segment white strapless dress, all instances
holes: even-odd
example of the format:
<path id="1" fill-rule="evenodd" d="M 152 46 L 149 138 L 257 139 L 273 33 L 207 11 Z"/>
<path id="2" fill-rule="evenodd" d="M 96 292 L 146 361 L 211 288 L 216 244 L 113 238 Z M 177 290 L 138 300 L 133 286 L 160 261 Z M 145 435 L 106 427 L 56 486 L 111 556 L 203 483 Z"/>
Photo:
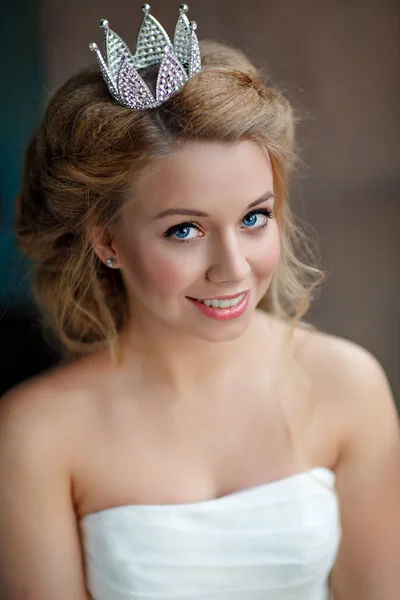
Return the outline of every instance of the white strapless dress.
<path id="1" fill-rule="evenodd" d="M 326 467 L 315 467 L 309 471 L 240 491 L 215 499 L 190 503 L 163 505 L 130 505 L 111 508 L 84 516 L 80 521 L 86 567 L 87 587 L 94 600 L 327 600 L 330 596 L 328 578 L 335 561 L 341 536 L 339 503 L 335 491 L 335 473 Z"/>

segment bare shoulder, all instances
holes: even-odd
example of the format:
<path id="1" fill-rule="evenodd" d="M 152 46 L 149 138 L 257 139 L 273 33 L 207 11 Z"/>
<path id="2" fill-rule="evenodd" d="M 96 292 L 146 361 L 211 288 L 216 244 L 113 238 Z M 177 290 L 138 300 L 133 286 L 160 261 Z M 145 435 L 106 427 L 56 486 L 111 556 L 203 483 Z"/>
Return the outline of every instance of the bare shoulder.
<path id="1" fill-rule="evenodd" d="M 354 368 L 370 365 L 372 363 L 378 366 L 378 362 L 371 352 L 360 345 L 350 340 L 321 331 L 317 329 L 304 329 L 300 327 L 296 329 L 295 338 L 295 349 L 298 359 L 301 360 L 305 367 L 314 369 L 321 372 L 325 376 L 338 368 L 343 369 L 345 373 L 351 374 Z"/>
<path id="2" fill-rule="evenodd" d="M 57 376 L 41 376 L 13 388 L 0 399 L 0 470 L 7 485 L 0 487 L 0 529 L 4 535 L 0 536 L 0 578 L 7 597 L 25 597 L 27 589 L 34 598 L 67 598 L 86 599 L 82 558 L 71 487 L 71 469 L 73 453 L 77 453 L 75 427 L 76 419 L 72 418 L 74 411 L 69 411 L 66 392 Z M 8 552 L 11 544 L 14 552 Z"/>
<path id="3" fill-rule="evenodd" d="M 65 454 L 74 446 L 71 442 L 71 436 L 76 437 L 78 423 L 84 424 L 85 414 L 88 410 L 96 395 L 97 387 L 91 384 L 91 378 L 86 375 L 87 370 L 80 361 L 75 363 L 59 366 L 36 376 L 13 387 L 0 398 L 0 433 L 11 441 L 34 444 L 36 440 L 42 444 L 47 443 L 49 448 L 62 450 Z M 61 448 L 65 440 L 66 446 Z"/>
<path id="4" fill-rule="evenodd" d="M 307 374 L 318 417 L 314 418 L 306 437 L 308 441 L 319 436 L 323 439 L 320 448 L 332 443 L 334 449 L 332 467 L 335 471 L 341 521 L 341 542 L 338 555 L 330 580 L 335 597 L 373 599 L 378 598 L 397 599 L 400 580 L 398 562 L 392 558 L 400 556 L 400 431 L 398 413 L 388 377 L 381 363 L 373 353 L 355 342 L 317 330 L 298 327 L 294 331 L 293 348 L 298 362 Z M 276 331 L 284 334 L 289 326 L 281 321 Z"/>
<path id="5" fill-rule="evenodd" d="M 52 374 L 37 376 L 14 387 L 4 394 L 0 399 L 0 461 L 3 472 L 9 464 L 13 464 L 18 473 L 27 474 L 37 470 L 39 464 L 43 470 L 51 471 L 55 469 L 65 483 L 65 489 L 68 488 L 71 463 L 71 450 L 73 446 L 70 441 L 73 433 L 72 418 L 73 411 L 68 411 L 67 398 L 65 392 L 60 385 L 54 385 L 57 378 Z"/>
<path id="6" fill-rule="evenodd" d="M 357 390 L 367 389 L 372 385 L 387 387 L 388 383 L 387 377 L 381 363 L 369 350 L 353 341 L 317 330 L 298 329 L 296 333 L 295 350 L 297 358 L 308 372 L 313 375 L 315 380 L 323 385 L 327 385 L 336 392 L 353 392 Z M 355 403 L 361 394 L 356 394 Z"/>
<path id="7" fill-rule="evenodd" d="M 342 532 L 340 548 L 330 580 L 335 596 L 354 598 L 373 599 L 380 597 L 390 599 L 398 597 L 400 578 L 394 556 L 400 556 L 400 513 L 398 507 L 398 500 L 400 492 L 400 429 L 397 409 L 388 378 L 380 361 L 368 350 L 354 342 L 318 331 L 297 332 L 297 351 L 299 360 L 309 375 L 322 407 L 324 423 L 333 423 L 337 442 L 337 458 L 334 468 L 336 476 L 336 487 L 340 503 L 341 527 Z"/>
<path id="8" fill-rule="evenodd" d="M 341 337 L 324 332 L 306 323 L 301 323 L 294 329 L 293 338 L 293 349 L 295 357 L 314 380 L 327 381 L 327 378 L 336 381 L 340 378 L 356 376 L 362 372 L 370 372 L 371 368 L 382 373 L 382 368 L 379 362 L 372 353 L 357 343 Z M 275 332 L 276 339 L 285 339 L 291 324 L 271 315 L 262 316 L 270 330 Z"/>
<path id="9" fill-rule="evenodd" d="M 396 439 L 398 428 L 398 416 L 395 402 L 387 375 L 382 365 L 375 355 L 362 346 L 352 341 L 316 330 L 316 331 L 299 330 L 296 335 L 296 348 L 297 358 L 308 374 L 316 394 L 331 418 L 336 420 L 339 428 L 338 433 L 341 437 L 341 446 L 346 447 L 357 442 L 363 436 L 378 436 L 380 431 Z"/>

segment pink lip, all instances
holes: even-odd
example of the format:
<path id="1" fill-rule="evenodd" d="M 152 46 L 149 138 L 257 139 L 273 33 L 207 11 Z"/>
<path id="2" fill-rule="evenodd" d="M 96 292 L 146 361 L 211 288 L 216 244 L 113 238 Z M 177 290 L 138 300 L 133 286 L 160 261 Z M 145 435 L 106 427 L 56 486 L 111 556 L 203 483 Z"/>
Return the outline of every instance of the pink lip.
<path id="1" fill-rule="evenodd" d="M 238 318 L 244 313 L 249 303 L 249 292 L 247 291 L 242 301 L 236 306 L 229 308 L 215 308 L 211 306 L 206 306 L 204 303 L 200 302 L 193 298 L 187 297 L 189 301 L 193 303 L 204 315 L 215 320 L 219 320 L 224 321 Z M 222 298 L 221 296 L 218 298 Z"/>

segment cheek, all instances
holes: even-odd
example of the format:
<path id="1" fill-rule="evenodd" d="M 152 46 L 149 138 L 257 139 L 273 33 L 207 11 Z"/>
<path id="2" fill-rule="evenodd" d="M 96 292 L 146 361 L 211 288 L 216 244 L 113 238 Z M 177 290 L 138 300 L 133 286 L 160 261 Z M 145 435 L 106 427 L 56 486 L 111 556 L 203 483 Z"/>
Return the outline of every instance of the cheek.
<path id="1" fill-rule="evenodd" d="M 134 248 L 130 248 L 128 258 L 124 261 L 126 266 L 127 276 L 135 289 L 141 288 L 144 291 L 163 297 L 174 291 L 178 291 L 185 286 L 185 278 L 179 261 L 175 260 L 166 252 L 160 252 L 160 249 L 145 245 L 142 247 Z"/>
<path id="2" fill-rule="evenodd" d="M 279 236 L 277 231 L 270 237 L 266 245 L 262 250 L 257 256 L 254 263 L 255 268 L 257 272 L 266 276 L 272 275 L 276 269 L 279 263 L 281 252 L 280 241 Z"/>
<path id="3" fill-rule="evenodd" d="M 165 257 L 157 257 L 152 263 L 148 265 L 148 269 L 149 279 L 151 279 L 152 287 L 158 290 L 160 295 L 166 295 L 175 290 L 179 291 L 184 285 L 184 278 L 182 273 L 182 269 L 179 268 L 179 264 Z"/>
<path id="4" fill-rule="evenodd" d="M 279 236 L 277 234 L 276 238 L 271 246 L 269 256 L 269 265 L 271 270 L 275 271 L 278 265 L 280 259 L 281 253 L 281 249 Z"/>

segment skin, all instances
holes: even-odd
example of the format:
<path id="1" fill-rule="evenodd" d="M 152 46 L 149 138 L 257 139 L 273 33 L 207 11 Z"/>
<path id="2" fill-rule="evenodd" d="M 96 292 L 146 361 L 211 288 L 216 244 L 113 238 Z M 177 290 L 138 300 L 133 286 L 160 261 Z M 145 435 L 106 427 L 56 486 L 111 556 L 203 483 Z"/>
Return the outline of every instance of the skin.
<path id="1" fill-rule="evenodd" d="M 267 290 L 280 258 L 279 230 L 276 219 L 257 214 L 250 223 L 245 219 L 251 210 L 263 209 L 274 210 L 275 197 L 271 198 L 250 209 L 248 205 L 269 193 L 273 194 L 273 179 L 268 154 L 254 142 L 245 141 L 235 145 L 201 143 L 189 144 L 166 160 L 162 160 L 158 168 L 139 185 L 134 200 L 126 206 L 121 224 L 112 233 L 113 238 L 109 246 L 97 246 L 97 252 L 102 259 L 112 256 L 123 274 L 129 294 L 131 320 L 123 338 L 128 348 L 136 353 L 154 357 L 153 371 L 166 373 L 175 387 L 181 389 L 197 386 L 198 376 L 193 370 L 207 372 L 211 360 L 216 367 L 230 361 L 243 346 L 242 336 L 249 330 L 257 305 Z M 223 322 L 206 317 L 188 301 L 187 297 L 206 298 L 238 293 L 250 289 L 250 303 L 244 315 L 239 319 Z M 192 228 L 184 233 L 188 239 L 182 242 L 175 235 L 167 238 L 163 235 L 168 229 L 186 221 L 194 222 L 199 229 Z M 208 217 L 170 215 L 160 219 L 154 218 L 162 211 L 177 207 L 204 211 Z"/>
<path id="2" fill-rule="evenodd" d="M 387 378 L 377 359 L 359 345 L 327 334 L 296 329 L 293 342 L 294 354 L 308 377 L 315 411 L 308 415 L 308 398 L 284 358 L 282 346 L 287 325 L 255 308 L 267 289 L 280 259 L 278 220 L 269 219 L 266 228 L 253 232 L 242 226 L 250 203 L 274 188 L 268 155 L 252 141 L 224 146 L 210 142 L 188 145 L 159 163 L 150 176 L 136 185 L 134 200 L 125 207 L 120 224 L 110 232 L 108 244 L 98 246 L 99 232 L 93 230 L 93 244 L 102 261 L 113 256 L 126 281 L 132 317 L 121 336 L 124 351 L 122 364 L 113 367 L 107 352 L 101 351 L 48 372 L 11 390 L 0 402 L 0 472 L 6 484 L 0 491 L 0 582 L 5 599 L 44 600 L 87 600 L 78 519 L 89 513 L 119 505 L 196 502 L 285 477 L 306 468 L 297 461 L 287 427 L 302 446 L 306 467 L 325 466 L 335 471 L 342 516 L 343 538 L 331 579 L 334 600 L 394 600 L 398 598 L 400 542 L 400 446 L 397 414 Z M 239 320 L 224 322 L 210 321 L 187 301 L 187 296 L 204 297 L 235 292 L 250 289 L 250 305 Z M 186 243 L 166 239 L 162 233 L 182 222 L 181 217 L 153 218 L 160 210 L 179 207 L 206 211 L 209 217 L 183 218 L 197 223 L 201 233 L 190 232 L 196 238 Z M 274 208 L 272 197 L 256 208 Z"/>

